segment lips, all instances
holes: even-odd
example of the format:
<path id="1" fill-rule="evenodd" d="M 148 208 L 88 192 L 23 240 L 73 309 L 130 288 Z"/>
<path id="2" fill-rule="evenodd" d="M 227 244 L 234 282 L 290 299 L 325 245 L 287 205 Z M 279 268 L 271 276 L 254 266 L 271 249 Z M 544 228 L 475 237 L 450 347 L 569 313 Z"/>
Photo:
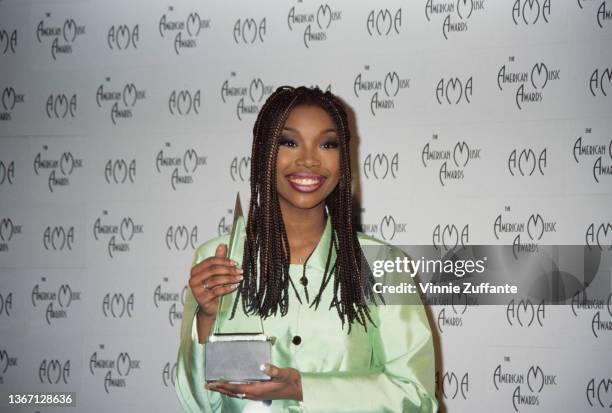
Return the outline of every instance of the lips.
<path id="1" fill-rule="evenodd" d="M 309 193 L 317 190 L 325 181 L 326 177 L 317 174 L 307 173 L 296 173 L 294 174 L 285 175 L 288 181 L 292 188 L 300 192 Z"/>

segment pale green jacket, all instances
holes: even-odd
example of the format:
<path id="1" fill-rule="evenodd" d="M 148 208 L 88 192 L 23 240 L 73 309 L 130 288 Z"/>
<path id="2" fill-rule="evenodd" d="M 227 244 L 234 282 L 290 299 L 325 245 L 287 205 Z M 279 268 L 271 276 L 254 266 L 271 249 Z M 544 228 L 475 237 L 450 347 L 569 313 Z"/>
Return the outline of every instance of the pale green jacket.
<path id="1" fill-rule="evenodd" d="M 185 412 L 249 412 L 368 413 L 437 412 L 438 406 L 435 396 L 435 364 L 431 330 L 422 305 L 370 305 L 372 317 L 378 328 L 369 323 L 367 333 L 359 323 L 354 323 L 350 335 L 345 324 L 344 331 L 335 307 L 329 308 L 333 291 L 333 280 L 328 283 L 317 310 L 307 304 L 299 279 L 302 275 L 303 266 L 291 264 L 290 275 L 304 304 L 300 304 L 292 287 L 290 286 L 289 310 L 286 316 L 269 317 L 263 321 L 265 335 L 277 337 L 272 349 L 272 365 L 296 368 L 301 373 L 303 401 L 287 400 L 273 400 L 271 406 L 266 406 L 260 401 L 242 400 L 204 389 L 204 344 L 199 344 L 196 319 L 197 303 L 188 287 L 183 313 L 175 389 Z M 322 279 L 331 238 L 331 216 L 328 217 L 322 237 L 306 265 L 310 301 L 317 294 Z M 235 293 L 224 297 L 218 316 L 222 332 L 244 331 L 253 332 L 262 326 L 258 318 L 245 316 L 239 302 L 234 319 L 224 322 L 230 315 Z M 218 244 L 229 244 L 229 234 L 209 240 L 197 249 L 193 264 L 213 255 Z M 243 224 L 236 253 L 230 257 L 241 264 L 245 233 Z M 360 245 L 389 245 L 358 231 Z M 398 248 L 392 247 L 389 254 L 404 254 Z M 293 344 L 292 340 L 295 335 L 302 337 L 300 344 Z"/>

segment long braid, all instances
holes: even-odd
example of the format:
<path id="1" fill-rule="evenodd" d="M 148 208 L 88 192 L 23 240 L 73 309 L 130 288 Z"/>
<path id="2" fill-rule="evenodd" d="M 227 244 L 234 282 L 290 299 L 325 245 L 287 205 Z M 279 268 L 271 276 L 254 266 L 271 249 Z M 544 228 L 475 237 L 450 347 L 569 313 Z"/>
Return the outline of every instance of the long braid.
<path id="1" fill-rule="evenodd" d="M 330 116 L 335 124 L 340 144 L 340 182 L 325 201 L 331 215 L 332 229 L 331 240 L 322 285 L 312 304 L 318 306 L 323 291 L 333 275 L 334 281 L 333 297 L 329 307 L 335 307 L 343 327 L 348 321 L 350 334 L 352 324 L 356 321 L 367 329 L 367 319 L 373 323 L 365 298 L 372 299 L 372 287 L 374 279 L 369 266 L 361 266 L 363 255 L 351 217 L 352 203 L 349 143 L 350 139 L 347 116 L 342 103 L 328 91 L 324 93 L 317 88 L 281 86 L 266 101 L 260 111 L 254 126 L 251 162 L 251 199 L 246 230 L 247 238 L 244 246 L 243 273 L 244 278 L 237 290 L 237 295 L 230 318 L 234 317 L 238 301 L 242 302 L 244 311 L 249 314 L 257 314 L 264 318 L 277 313 L 280 308 L 281 315 L 285 315 L 288 310 L 290 284 L 294 287 L 289 274 L 290 250 L 276 189 L 276 166 L 278 150 L 278 138 L 287 118 L 294 107 L 301 104 L 314 104 L 324 109 Z M 332 249 L 336 250 L 336 260 L 329 270 Z"/>

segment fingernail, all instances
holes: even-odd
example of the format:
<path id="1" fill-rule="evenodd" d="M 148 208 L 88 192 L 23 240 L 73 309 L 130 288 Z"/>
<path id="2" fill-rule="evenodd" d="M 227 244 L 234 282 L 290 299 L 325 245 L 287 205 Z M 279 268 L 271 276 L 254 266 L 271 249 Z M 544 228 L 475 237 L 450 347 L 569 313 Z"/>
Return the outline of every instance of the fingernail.
<path id="1" fill-rule="evenodd" d="M 232 284 L 234 285 L 231 285 L 230 289 L 234 290 L 235 289 L 239 286 L 236 284 Z"/>
<path id="2" fill-rule="evenodd" d="M 261 371 L 265 371 L 266 369 L 266 365 L 264 364 L 260 364 L 260 367 L 259 367 Z"/>
<path id="3" fill-rule="evenodd" d="M 231 260 L 231 261 L 235 267 L 236 266 L 239 264 L 235 261 L 235 260 Z"/>
<path id="4" fill-rule="evenodd" d="M 237 278 L 235 279 L 239 280 L 243 280 L 244 277 L 241 275 L 235 277 Z"/>
<path id="5" fill-rule="evenodd" d="M 237 268 L 237 271 L 242 274 L 244 271 L 242 268 Z"/>

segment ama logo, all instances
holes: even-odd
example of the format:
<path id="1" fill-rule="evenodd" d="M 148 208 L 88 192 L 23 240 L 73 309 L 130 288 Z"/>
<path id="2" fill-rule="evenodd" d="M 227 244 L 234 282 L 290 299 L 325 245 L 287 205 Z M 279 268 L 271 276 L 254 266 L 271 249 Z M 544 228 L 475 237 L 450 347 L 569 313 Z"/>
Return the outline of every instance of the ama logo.
<path id="1" fill-rule="evenodd" d="M 369 64 L 364 67 L 364 73 L 358 73 L 354 79 L 353 88 L 354 93 L 357 98 L 362 99 L 369 97 L 370 111 L 373 116 L 376 116 L 379 111 L 392 110 L 396 108 L 396 103 L 399 98 L 398 94 L 405 89 L 410 88 L 410 78 L 401 78 L 396 71 L 390 71 L 382 76 L 375 76 L 371 74 Z"/>
<path id="2" fill-rule="evenodd" d="M 189 13 L 183 20 L 175 18 L 174 6 L 168 6 L 168 12 L 161 16 L 158 27 L 161 38 L 169 38 L 173 40 L 172 45 L 177 56 L 185 49 L 193 49 L 197 47 L 199 39 L 204 30 L 210 29 L 210 20 L 201 17 L 199 13 L 194 11 Z"/>
<path id="3" fill-rule="evenodd" d="M 73 47 L 77 42 L 78 38 L 85 34 L 85 26 L 77 24 L 75 20 L 71 18 L 62 19 L 58 22 L 51 23 L 51 13 L 46 13 L 44 19 L 40 20 L 36 28 L 36 38 L 39 44 L 46 42 L 50 42 L 51 55 L 54 61 L 57 60 L 58 55 L 73 53 Z"/>
<path id="4" fill-rule="evenodd" d="M 235 112 L 238 120 L 243 120 L 244 116 L 256 116 L 261 106 L 265 100 L 273 91 L 273 86 L 265 84 L 261 78 L 254 78 L 247 84 L 234 83 L 236 72 L 230 73 L 231 80 L 225 80 L 221 87 L 221 98 L 223 103 L 226 104 L 231 101 L 236 101 Z"/>
<path id="5" fill-rule="evenodd" d="M 599 142 L 593 142 L 594 139 L 591 134 L 591 128 L 586 128 L 584 136 L 578 137 L 574 143 L 573 148 L 573 157 L 576 163 L 585 162 L 592 162 L 591 172 L 594 181 L 598 184 L 602 181 L 608 181 L 612 175 L 612 139 L 606 142 L 599 139 Z"/>
<path id="6" fill-rule="evenodd" d="M 343 19 L 341 10 L 332 10 L 328 3 L 318 5 L 316 10 L 311 9 L 304 12 L 296 11 L 295 5 L 290 9 L 287 16 L 287 23 L 290 31 L 296 31 L 303 26 L 303 43 L 306 48 L 310 48 L 310 44 L 326 41 L 332 25 L 337 26 L 337 22 Z"/>

